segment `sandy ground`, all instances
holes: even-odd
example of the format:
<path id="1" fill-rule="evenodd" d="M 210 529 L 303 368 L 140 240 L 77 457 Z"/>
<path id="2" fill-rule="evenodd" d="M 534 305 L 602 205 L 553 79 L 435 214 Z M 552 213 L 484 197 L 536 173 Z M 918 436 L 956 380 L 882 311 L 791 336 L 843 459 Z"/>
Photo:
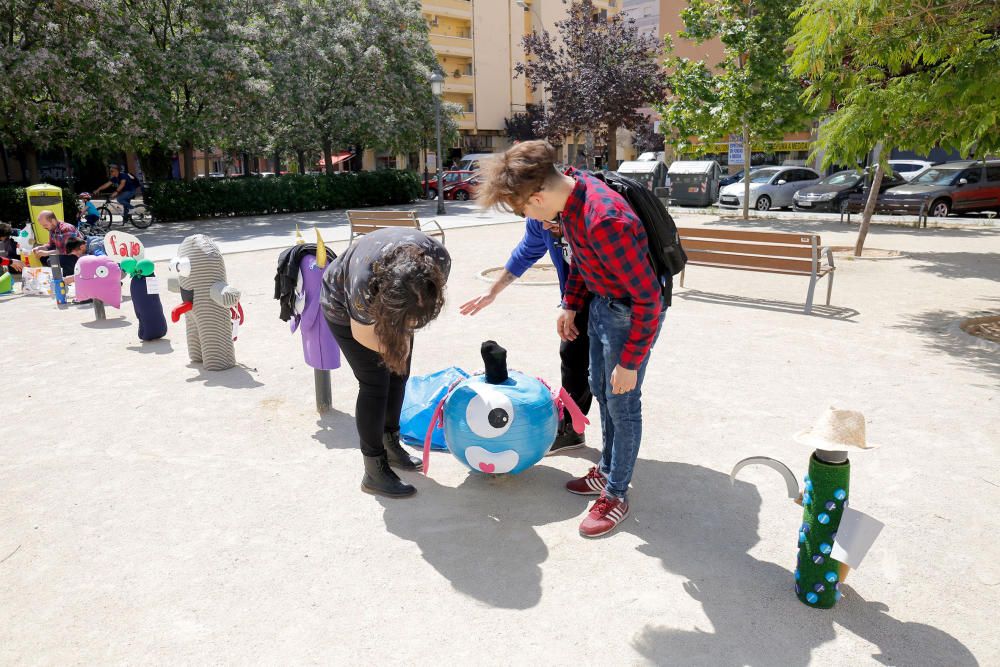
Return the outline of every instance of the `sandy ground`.
<path id="1" fill-rule="evenodd" d="M 0 664 L 221 663 L 527 664 L 804 665 L 997 665 L 1000 651 L 995 622 L 1000 573 L 996 535 L 1000 528 L 1000 352 L 972 344 L 951 325 L 958 319 L 1000 310 L 1000 231 L 879 228 L 869 238 L 870 247 L 903 250 L 904 259 L 840 261 L 831 306 L 803 316 L 806 279 L 693 267 L 670 312 L 644 385 L 645 435 L 631 494 L 633 510 L 625 525 L 608 538 L 585 542 L 576 531 L 588 503 L 562 490 L 563 482 L 586 471 L 598 449 L 549 458 L 517 477 L 493 478 L 472 473 L 446 453 L 433 455 L 430 477 L 406 475 L 420 490 L 413 500 L 383 500 L 360 492 L 361 461 L 352 420 L 355 386 L 347 368 L 334 372 L 334 411 L 320 418 L 313 408 L 312 374 L 271 297 L 276 251 L 229 254 L 229 280 L 243 291 L 247 320 L 236 346 L 241 367 L 213 374 L 189 363 L 182 328 L 172 326 L 166 340 L 141 344 L 129 303 L 98 324 L 86 306 L 59 311 L 48 298 L 0 296 L 0 343 L 6 352 L 5 425 L 0 443 Z M 782 480 L 766 469 L 747 469 L 734 487 L 727 476 L 734 462 L 751 455 L 773 455 L 803 475 L 809 451 L 791 440 L 829 405 L 864 410 L 876 450 L 853 457 L 852 505 L 888 523 L 861 570 L 849 576 L 843 601 L 832 611 L 808 610 L 791 592 L 799 509 L 784 497 Z M 417 338 L 414 373 L 454 364 L 476 371 L 480 341 L 492 337 L 508 348 L 511 365 L 558 381 L 555 286 L 515 286 L 473 320 L 458 315 L 458 305 L 487 288 L 475 274 L 502 263 L 521 233 L 519 224 L 449 232 L 454 265 L 446 312 Z M 836 223 L 752 220 L 753 229 L 817 230 L 830 245 L 850 245 L 854 236 Z M 590 443 L 600 443 L 596 414 L 591 414 Z"/>

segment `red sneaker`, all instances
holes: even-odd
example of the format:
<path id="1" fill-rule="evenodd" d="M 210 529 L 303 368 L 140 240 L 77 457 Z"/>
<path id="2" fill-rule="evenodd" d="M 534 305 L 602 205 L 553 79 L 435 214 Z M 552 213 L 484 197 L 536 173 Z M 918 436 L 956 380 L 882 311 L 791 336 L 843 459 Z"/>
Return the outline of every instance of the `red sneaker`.
<path id="1" fill-rule="evenodd" d="M 620 522 L 626 518 L 629 512 L 629 504 L 624 500 L 603 494 L 595 503 L 581 524 L 579 530 L 583 537 L 594 538 L 607 534 L 616 528 Z"/>
<path id="2" fill-rule="evenodd" d="M 566 489 L 574 494 L 583 495 L 601 495 L 604 491 L 607 479 L 599 470 L 597 466 L 591 467 L 586 475 L 580 478 L 574 479 L 566 483 Z"/>

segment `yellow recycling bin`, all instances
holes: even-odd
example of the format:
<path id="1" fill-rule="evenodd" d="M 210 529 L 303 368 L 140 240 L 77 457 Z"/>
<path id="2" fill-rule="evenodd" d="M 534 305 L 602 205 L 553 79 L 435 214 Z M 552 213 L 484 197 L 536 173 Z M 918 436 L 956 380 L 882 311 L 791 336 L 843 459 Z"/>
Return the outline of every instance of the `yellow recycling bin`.
<path id="1" fill-rule="evenodd" d="M 35 245 L 43 245 L 49 243 L 49 233 L 38 222 L 38 215 L 41 211 L 48 210 L 52 211 L 58 220 L 65 220 L 61 187 L 45 184 L 38 184 L 26 188 L 30 218 L 30 225 Z M 41 260 L 33 255 L 29 255 L 29 266 L 42 266 Z"/>

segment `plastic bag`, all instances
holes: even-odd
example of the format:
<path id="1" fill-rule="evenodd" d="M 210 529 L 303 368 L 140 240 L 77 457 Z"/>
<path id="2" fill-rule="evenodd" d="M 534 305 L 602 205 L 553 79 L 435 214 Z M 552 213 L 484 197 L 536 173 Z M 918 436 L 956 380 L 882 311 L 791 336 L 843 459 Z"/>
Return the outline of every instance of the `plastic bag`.
<path id="1" fill-rule="evenodd" d="M 411 376 L 407 381 L 400 419 L 400 437 L 405 444 L 422 448 L 428 427 L 438 403 L 443 399 L 452 383 L 469 377 L 468 373 L 457 367 L 449 367 L 431 374 L 420 376 Z M 437 451 L 447 451 L 445 440 L 443 428 L 437 426 L 432 433 L 431 448 Z"/>

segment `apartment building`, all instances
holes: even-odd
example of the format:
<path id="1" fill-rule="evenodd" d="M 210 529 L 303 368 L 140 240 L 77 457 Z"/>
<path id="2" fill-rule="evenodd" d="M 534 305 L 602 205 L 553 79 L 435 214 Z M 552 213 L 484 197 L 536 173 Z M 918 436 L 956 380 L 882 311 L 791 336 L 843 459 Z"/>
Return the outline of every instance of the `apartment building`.
<path id="1" fill-rule="evenodd" d="M 449 161 L 454 155 L 476 152 L 496 152 L 509 147 L 504 121 L 514 113 L 523 112 L 528 104 L 545 105 L 544 90 L 532 91 L 530 83 L 522 77 L 514 79 L 514 66 L 525 58 L 521 43 L 522 38 L 534 30 L 555 33 L 555 22 L 567 16 L 567 5 L 560 0 L 422 0 L 422 13 L 428 25 L 431 43 L 446 78 L 443 100 L 460 105 L 464 113 L 458 118 L 460 144 L 452 147 L 445 157 Z M 593 0 L 595 11 L 605 18 L 621 10 L 621 0 Z"/>

